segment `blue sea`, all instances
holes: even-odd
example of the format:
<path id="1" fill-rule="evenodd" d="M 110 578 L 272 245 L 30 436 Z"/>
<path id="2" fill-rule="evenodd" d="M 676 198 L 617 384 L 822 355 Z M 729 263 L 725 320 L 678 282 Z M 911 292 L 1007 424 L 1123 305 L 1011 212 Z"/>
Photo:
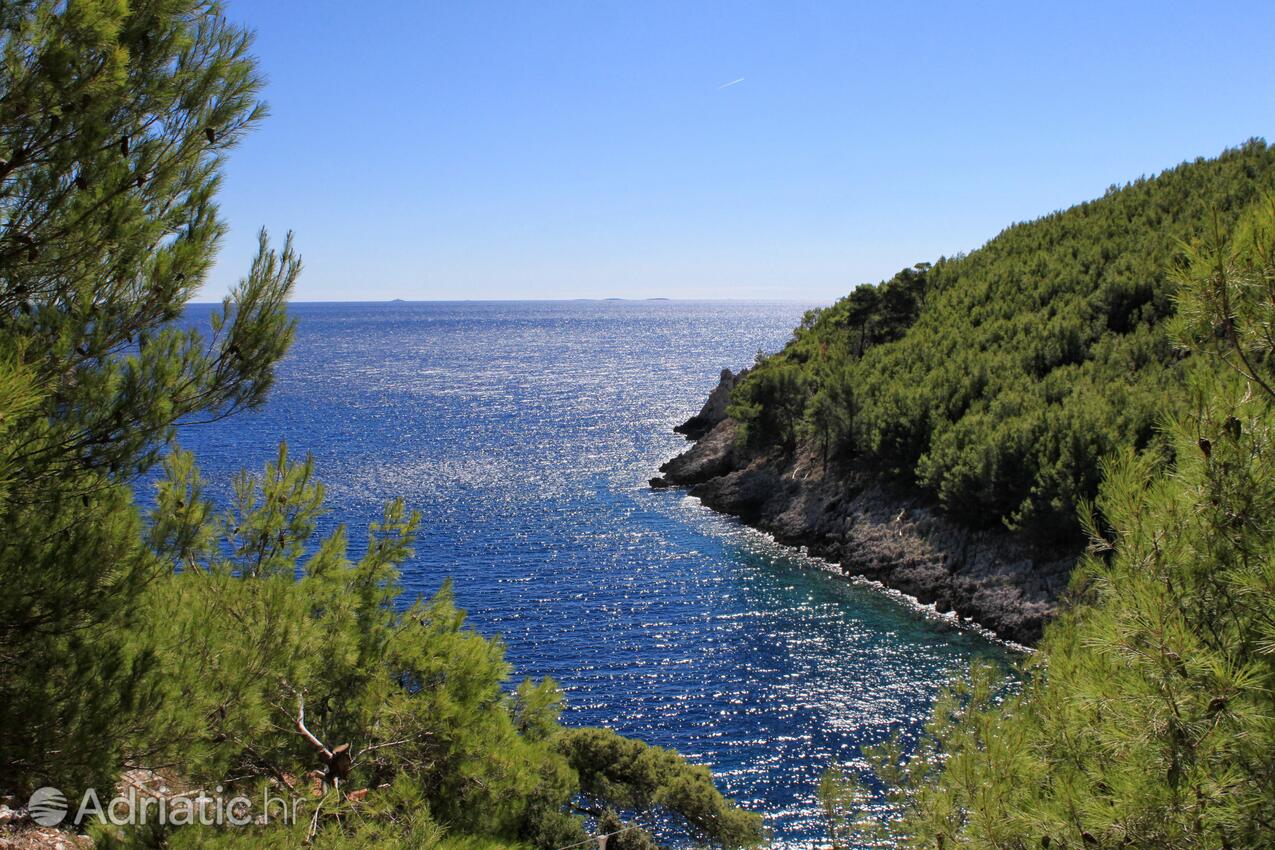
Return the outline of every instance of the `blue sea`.
<path id="1" fill-rule="evenodd" d="M 182 430 L 179 441 L 195 452 L 215 494 L 224 498 L 235 471 L 264 466 L 284 440 L 294 455 L 311 452 L 328 491 L 329 525 L 347 523 L 355 552 L 384 501 L 400 496 L 425 516 L 415 556 L 403 569 L 408 595 L 430 595 L 449 577 L 474 629 L 503 639 L 517 677 L 554 677 L 567 692 L 567 724 L 602 725 L 668 747 L 712 768 L 723 791 L 764 816 L 778 843 L 806 846 L 824 834 L 815 795 L 819 775 L 829 764 L 860 765 L 859 750 L 898 730 L 915 734 L 942 682 L 976 656 L 1004 656 L 1004 648 L 880 589 L 849 583 L 801 554 L 704 507 L 678 490 L 652 491 L 644 484 L 662 462 L 687 446 L 671 428 L 697 411 L 723 367 L 737 368 L 783 345 L 808 305 L 787 302 L 516 302 L 293 304 L 299 332 L 265 408 L 220 423 Z M 192 306 L 188 319 L 205 323 L 211 307 Z"/>

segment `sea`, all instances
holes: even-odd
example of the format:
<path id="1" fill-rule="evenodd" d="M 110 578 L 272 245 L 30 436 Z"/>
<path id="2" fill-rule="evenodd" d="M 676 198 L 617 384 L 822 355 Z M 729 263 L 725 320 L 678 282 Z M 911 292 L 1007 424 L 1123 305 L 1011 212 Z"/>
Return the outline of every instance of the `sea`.
<path id="1" fill-rule="evenodd" d="M 1006 659 L 1007 648 L 897 594 L 840 577 L 828 566 L 708 509 L 679 489 L 652 490 L 645 484 L 663 462 L 688 446 L 671 428 L 697 411 L 724 367 L 736 369 L 783 345 L 810 304 L 730 301 L 608 301 L 293 303 L 298 335 L 264 407 L 214 424 L 182 428 L 178 441 L 195 453 L 215 499 L 227 499 L 233 474 L 263 468 L 285 440 L 293 457 L 312 454 L 331 509 L 324 526 L 347 525 L 356 557 L 384 501 L 401 497 L 425 518 L 413 558 L 403 565 L 404 602 L 434 593 L 449 577 L 473 630 L 503 639 L 514 679 L 553 677 L 566 692 L 568 725 L 601 725 L 677 751 L 711 768 L 722 791 L 764 817 L 777 845 L 809 848 L 827 835 L 815 791 L 828 766 L 863 769 L 862 749 L 899 732 L 910 741 L 917 735 L 941 686 L 976 658 Z M 212 306 L 191 305 L 185 320 L 206 326 Z"/>

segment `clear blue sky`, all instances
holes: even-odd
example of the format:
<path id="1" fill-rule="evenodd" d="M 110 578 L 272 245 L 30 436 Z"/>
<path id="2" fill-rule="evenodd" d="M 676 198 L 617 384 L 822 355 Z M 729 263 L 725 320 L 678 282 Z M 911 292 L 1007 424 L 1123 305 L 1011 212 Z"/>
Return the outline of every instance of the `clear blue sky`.
<path id="1" fill-rule="evenodd" d="M 221 203 L 232 229 L 204 295 L 217 298 L 246 270 L 260 225 L 279 237 L 292 228 L 306 262 L 299 300 L 650 296 L 832 300 L 861 281 L 876 281 L 909 264 L 977 247 L 1006 226 L 1099 195 L 1111 185 L 1260 136 L 1275 140 L 1275 3 L 986 3 L 424 2 L 229 0 L 227 13 L 256 29 L 272 115 L 231 157 Z"/>

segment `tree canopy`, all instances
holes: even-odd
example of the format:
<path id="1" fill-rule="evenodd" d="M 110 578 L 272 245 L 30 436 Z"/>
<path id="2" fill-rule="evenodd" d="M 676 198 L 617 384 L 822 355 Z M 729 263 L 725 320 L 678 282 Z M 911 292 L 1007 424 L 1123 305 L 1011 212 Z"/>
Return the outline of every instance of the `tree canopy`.
<path id="1" fill-rule="evenodd" d="M 784 350 L 763 358 L 735 390 L 731 411 L 754 446 L 816 451 L 898 477 L 927 491 L 952 515 L 976 525 L 1002 522 L 1040 534 L 1076 534 L 1074 505 L 1097 492 L 1100 459 L 1124 448 L 1143 449 L 1153 442 L 1166 399 L 1183 380 L 1184 353 L 1174 347 L 1167 328 L 1176 289 L 1172 273 L 1180 241 L 1201 239 L 1213 224 L 1227 230 L 1260 193 L 1275 186 L 1275 150 L 1256 139 L 1215 159 L 1201 159 L 1108 191 L 1102 198 L 1009 228 L 975 252 L 910 267 L 877 286 L 860 286 L 833 306 L 810 312 Z"/>
<path id="2" fill-rule="evenodd" d="M 261 402 L 293 331 L 283 306 L 301 266 L 288 241 L 278 253 L 263 243 L 251 270 L 204 334 L 168 325 L 203 283 L 223 229 L 214 199 L 225 154 L 263 114 L 249 33 L 223 19 L 215 4 L 187 0 L 136 5 L 92 0 L 67 4 L 30 0 L 0 6 L 0 416 L 0 571 L 6 588 L 0 603 L 0 759 L 12 784 L 51 779 L 78 784 L 100 779 L 116 761 L 121 737 L 148 698 L 143 681 L 153 653 L 127 651 L 125 636 L 138 620 L 141 591 L 157 577 L 156 562 L 144 549 L 128 483 L 152 466 L 180 423 L 217 418 Z"/>
<path id="3" fill-rule="evenodd" d="M 903 815 L 884 829 L 903 846 L 991 848 L 1269 848 L 1275 834 L 1275 491 L 1275 207 L 1267 198 L 1223 231 L 1218 215 L 1204 240 L 1183 247 L 1173 338 L 1190 351 L 1185 412 L 1163 421 L 1167 451 L 1135 453 L 1128 448 L 1103 464 L 1104 481 L 1089 514 L 1090 552 L 1073 580 L 1079 604 L 1048 629 L 1037 654 L 1024 663 L 1022 689 L 1007 688 L 1003 672 L 979 666 L 941 698 L 916 754 L 908 759 L 898 741 L 874 751 L 869 759 Z"/>

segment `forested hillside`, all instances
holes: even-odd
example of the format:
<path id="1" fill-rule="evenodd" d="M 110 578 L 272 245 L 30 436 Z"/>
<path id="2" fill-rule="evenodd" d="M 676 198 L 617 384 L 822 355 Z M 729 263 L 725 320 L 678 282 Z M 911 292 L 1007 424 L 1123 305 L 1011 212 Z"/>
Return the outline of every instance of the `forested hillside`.
<path id="1" fill-rule="evenodd" d="M 1242 216 L 1238 227 L 1209 234 L 1200 247 L 1184 250 L 1172 337 L 1191 354 L 1179 392 L 1187 402 L 1183 415 L 1162 423 L 1173 461 L 1127 449 L 1105 462 L 1097 506 L 1104 521 L 1090 526 L 1091 547 L 1072 584 L 1079 602 L 1048 629 L 1039 652 L 1023 661 L 1021 690 L 1007 687 L 999 671 L 977 666 L 939 701 L 926 732 L 910 759 L 900 738 L 869 753 L 868 762 L 903 814 L 890 824 L 865 813 L 866 787 L 831 770 L 822 788 L 837 847 L 880 839 L 908 848 L 1146 848 L 1150 850 L 1269 848 L 1275 844 L 1275 494 L 1275 202 L 1267 199 Z"/>
<path id="2" fill-rule="evenodd" d="M 1232 227 L 1238 215 L 1275 182 L 1275 149 L 1256 139 L 1215 159 L 1198 160 L 1108 191 L 1102 198 L 1009 228 L 975 252 L 909 268 L 877 286 L 862 286 L 827 309 L 811 311 L 784 350 L 760 360 L 734 393 L 731 411 L 752 448 L 811 451 L 829 465 L 849 461 L 920 486 L 957 519 L 977 527 L 1002 522 L 1043 536 L 1076 534 L 1076 504 L 1098 490 L 1100 460 L 1123 447 L 1143 448 L 1152 442 L 1174 388 L 1182 384 L 1183 355 L 1172 345 L 1164 324 L 1174 305 L 1173 268 L 1184 244 Z"/>

